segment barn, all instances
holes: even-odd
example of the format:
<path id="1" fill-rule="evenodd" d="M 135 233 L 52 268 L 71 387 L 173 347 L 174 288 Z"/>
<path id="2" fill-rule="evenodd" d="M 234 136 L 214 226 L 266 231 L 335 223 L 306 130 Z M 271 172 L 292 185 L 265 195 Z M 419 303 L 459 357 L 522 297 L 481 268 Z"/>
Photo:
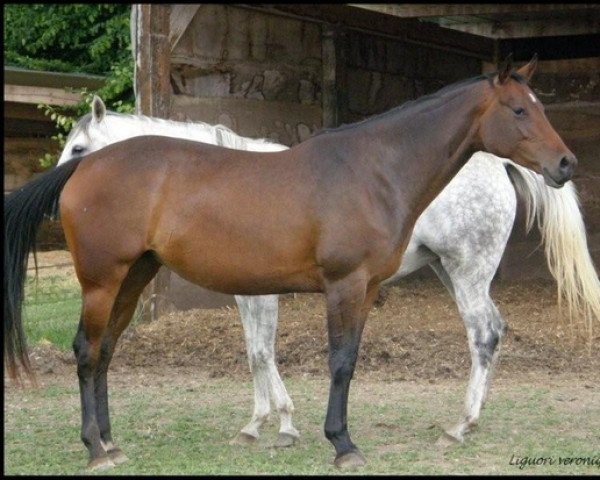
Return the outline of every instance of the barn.
<path id="1" fill-rule="evenodd" d="M 518 64 L 528 62 L 536 52 L 540 60 L 532 87 L 545 105 L 548 118 L 580 160 L 575 179 L 588 232 L 588 244 L 597 266 L 600 262 L 600 164 L 597 159 L 600 140 L 600 6 L 589 4 L 438 4 L 389 4 L 385 5 L 331 4 L 246 5 L 184 4 L 180 5 L 135 5 L 132 11 L 132 37 L 136 59 L 136 90 L 139 113 L 165 118 L 222 124 L 247 137 L 263 137 L 292 147 L 320 129 L 361 120 L 465 78 L 495 69 L 499 62 L 510 53 Z M 498 273 L 499 279 L 519 279 L 549 277 L 537 230 L 525 234 L 522 218 L 518 218 Z M 178 309 L 233 304 L 232 297 L 209 292 L 192 285 L 164 269 L 147 291 L 156 315 L 174 305 Z"/>

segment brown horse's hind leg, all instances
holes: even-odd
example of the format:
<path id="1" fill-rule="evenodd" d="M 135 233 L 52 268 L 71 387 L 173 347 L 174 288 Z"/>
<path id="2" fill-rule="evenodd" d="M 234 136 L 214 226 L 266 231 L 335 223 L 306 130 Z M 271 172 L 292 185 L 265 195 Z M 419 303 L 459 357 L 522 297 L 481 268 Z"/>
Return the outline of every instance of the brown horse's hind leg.
<path id="1" fill-rule="evenodd" d="M 109 457 L 105 448 L 102 444 L 96 413 L 96 386 L 95 379 L 98 366 L 101 362 L 101 358 L 107 356 L 103 349 L 103 337 L 111 315 L 111 311 L 122 279 L 118 279 L 106 286 L 90 285 L 82 283 L 83 298 L 82 307 L 82 314 L 78 331 L 73 344 L 74 352 L 78 363 L 77 371 L 80 389 L 82 416 L 81 438 L 89 453 L 90 458 L 88 468 L 93 469 L 99 469 L 114 466 L 113 462 Z"/>
<path id="2" fill-rule="evenodd" d="M 93 469 L 112 467 L 114 463 L 108 451 L 115 450 L 112 455 L 118 460 L 120 455 L 111 444 L 107 402 L 106 371 L 112 355 L 116 338 L 114 332 L 122 332 L 131 317 L 128 313 L 133 311 L 134 306 L 130 300 L 132 288 L 126 285 L 143 283 L 137 277 L 145 275 L 136 274 L 139 267 L 134 267 L 137 263 L 134 258 L 129 262 L 119 259 L 107 250 L 94 249 L 92 254 L 80 245 L 78 249 L 73 249 L 76 270 L 82 289 L 82 314 L 78 332 L 74 341 L 73 346 L 78 366 L 77 371 L 79 379 L 82 416 L 81 438 L 88 450 L 90 458 L 88 468 Z"/>
<path id="3" fill-rule="evenodd" d="M 107 373 L 118 339 L 132 319 L 139 297 L 146 286 L 158 271 L 160 264 L 154 257 L 152 253 L 147 252 L 134 263 L 122 284 L 114 304 L 110 321 L 103 338 L 100 359 L 96 370 L 95 383 L 96 416 L 102 444 L 111 460 L 116 464 L 124 463 L 127 458 L 120 448 L 115 447 L 112 439 L 108 403 L 108 396 Z"/>
<path id="4" fill-rule="evenodd" d="M 326 293 L 327 299 L 327 318 L 329 345 L 329 364 L 331 379 L 329 399 L 325 427 L 325 435 L 334 445 L 336 452 L 334 464 L 340 468 L 350 468 L 364 465 L 367 461 L 355 445 L 351 441 L 347 426 L 347 406 L 350 382 L 353 375 L 363 328 L 369 311 L 378 294 L 378 284 L 367 289 L 367 282 L 363 275 L 358 275 L 344 279 L 328 286 Z"/>

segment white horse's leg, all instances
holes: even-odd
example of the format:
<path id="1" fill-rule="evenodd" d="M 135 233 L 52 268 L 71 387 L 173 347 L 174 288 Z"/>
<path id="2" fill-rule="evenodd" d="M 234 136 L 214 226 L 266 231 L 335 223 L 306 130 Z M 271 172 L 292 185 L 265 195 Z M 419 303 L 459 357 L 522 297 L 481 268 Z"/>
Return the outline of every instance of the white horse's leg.
<path id="1" fill-rule="evenodd" d="M 456 302 L 466 327 L 472 363 L 469 383 L 465 400 L 465 412 L 457 424 L 445 433 L 451 439 L 460 442 L 464 441 L 464 434 L 468 433 L 477 423 L 488 393 L 494 367 L 497 361 L 500 343 L 506 329 L 506 325 L 497 308 L 489 295 L 489 288 L 493 273 L 485 275 L 487 269 L 481 267 L 476 271 L 471 270 L 468 275 L 461 268 L 451 269 L 445 278 L 440 263 L 433 267 L 444 283 L 451 281 Z"/>
<path id="2" fill-rule="evenodd" d="M 259 357 L 260 348 L 257 343 L 261 340 L 257 338 L 257 328 L 259 316 L 265 312 L 257 311 L 254 297 L 250 296 L 240 296 L 236 295 L 235 300 L 238 305 L 244 331 L 245 340 L 249 365 L 253 377 L 254 399 L 254 409 L 252 417 L 249 423 L 243 427 L 238 435 L 232 442 L 235 443 L 249 443 L 258 439 L 259 435 L 258 429 L 268 420 L 270 412 L 269 389 L 269 383 L 263 363 Z"/>
<path id="3" fill-rule="evenodd" d="M 269 417 L 270 410 L 269 391 L 273 396 L 275 406 L 280 416 L 281 426 L 277 445 L 282 446 L 292 445 L 299 434 L 292 424 L 293 404 L 279 375 L 275 362 L 274 346 L 278 319 L 278 295 L 269 295 L 267 296 L 236 296 L 244 329 L 249 365 L 253 376 L 255 405 L 253 415 L 250 422 L 244 427 L 234 441 L 238 443 L 245 443 L 255 441 L 259 436 L 258 430 Z"/>

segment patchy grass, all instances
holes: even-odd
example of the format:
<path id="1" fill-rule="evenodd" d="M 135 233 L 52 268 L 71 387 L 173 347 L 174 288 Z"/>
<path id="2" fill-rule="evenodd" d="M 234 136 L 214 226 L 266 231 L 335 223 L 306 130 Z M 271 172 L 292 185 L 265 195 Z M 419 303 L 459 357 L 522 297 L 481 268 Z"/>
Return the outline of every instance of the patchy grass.
<path id="1" fill-rule="evenodd" d="M 438 447 L 436 441 L 441 431 L 439 424 L 450 426 L 461 411 L 464 385 L 459 382 L 420 385 L 410 382 L 375 382 L 360 376 L 353 382 L 349 404 L 349 426 L 354 440 L 367 457 L 368 465 L 355 473 L 364 474 L 598 474 L 600 470 L 600 406 L 597 401 L 598 388 L 554 379 L 551 387 L 499 380 L 480 421 L 480 426 L 462 446 Z M 124 374 L 111 373 L 111 413 L 114 439 L 131 460 L 109 471 L 115 475 L 218 474 L 340 474 L 331 464 L 334 450 L 322 433 L 327 397 L 328 379 L 311 377 L 286 379 L 286 383 L 296 406 L 295 423 L 301 434 L 300 442 L 292 448 L 277 449 L 270 446 L 277 436 L 278 425 L 276 412 L 256 445 L 244 447 L 229 445 L 229 441 L 249 419 L 252 403 L 252 385 L 229 378 L 211 379 L 190 371 L 156 376 L 142 369 Z M 45 377 L 40 389 L 7 388 L 5 394 L 5 474 L 70 475 L 86 473 L 87 453 L 79 438 L 79 396 L 74 372 L 70 380 L 59 376 Z M 526 459 L 550 458 L 555 464 L 520 465 Z M 595 465 L 583 465 L 580 458 L 595 459 Z M 572 458 L 571 465 L 559 464 L 560 459 Z"/>
<path id="2" fill-rule="evenodd" d="M 435 445 L 442 428 L 451 426 L 460 416 L 467 379 L 460 369 L 468 359 L 462 324 L 448 322 L 449 300 L 435 302 L 432 291 L 404 291 L 389 300 L 388 308 L 401 311 L 403 322 L 384 323 L 381 316 L 370 320 L 386 337 L 374 337 L 375 327 L 366 333 L 362 349 L 365 353 L 370 342 L 380 348 L 361 362 L 350 391 L 349 424 L 352 437 L 370 462 L 356 474 L 600 474 L 600 388 L 595 380 L 597 357 L 564 356 L 561 341 L 537 335 L 547 330 L 547 314 L 529 301 L 516 300 L 511 289 L 503 306 L 514 328 L 504 345 L 499 378 L 495 379 L 478 428 L 464 444 L 446 448 Z M 239 355 L 242 374 L 231 375 L 232 367 L 224 361 L 232 345 L 218 342 L 218 356 L 209 344 L 189 346 L 190 339 L 212 335 L 226 340 L 234 338 L 223 315 L 199 323 L 189 332 L 176 322 L 172 326 L 182 334 L 167 340 L 163 330 L 151 338 L 146 328 L 128 348 L 140 350 L 147 343 L 166 345 L 165 352 L 178 348 L 195 360 L 203 350 L 211 352 L 211 361 L 222 364 L 223 378 L 209 378 L 207 365 L 170 364 L 162 351 L 142 350 L 149 367 L 132 369 L 126 361 L 117 362 L 109 374 L 113 437 L 131 460 L 105 473 L 117 475 L 218 474 L 340 474 L 331 463 L 335 450 L 322 435 L 329 381 L 318 372 L 326 370 L 326 359 L 301 346 L 319 344 L 322 334 L 311 336 L 306 326 L 306 303 L 289 305 L 302 310 L 304 324 L 293 327 L 294 317 L 281 321 L 279 340 L 280 362 L 286 353 L 288 362 L 299 364 L 296 375 L 284 378 L 296 408 L 295 423 L 302 435 L 298 445 L 284 450 L 272 448 L 278 429 L 276 412 L 256 445 L 241 448 L 228 443 L 249 420 L 253 401 L 252 387 L 243 349 Z M 86 475 L 87 452 L 80 440 L 80 406 L 75 365 L 54 361 L 54 373 L 40 375 L 40 389 L 5 387 L 4 472 L 13 475 Z M 72 273 L 63 276 L 44 270 L 37 288 L 30 280 L 26 286 L 25 327 L 31 346 L 44 338 L 62 350 L 69 351 L 81 311 L 79 287 Z M 377 358 L 379 352 L 399 361 L 374 374 L 364 362 Z M 459 380 L 438 372 L 438 367 L 451 365 Z M 244 348 L 237 316 L 229 322 L 236 325 L 237 343 Z M 302 331 L 306 336 L 285 349 L 283 340 L 297 338 Z M 416 329 L 420 336 L 398 328 L 404 326 Z M 401 377 L 418 381 L 387 381 Z M 315 321 L 323 329 L 321 313 Z M 460 330 L 454 337 L 449 328 Z M 426 369 L 421 368 L 427 360 L 431 365 Z M 596 462 L 587 466 L 586 458 Z"/>
<path id="3" fill-rule="evenodd" d="M 23 319 L 25 332 L 29 346 L 34 346 L 42 341 L 47 341 L 63 352 L 71 351 L 74 337 L 79 323 L 81 308 L 81 289 L 74 275 L 67 275 L 63 274 L 47 275 L 41 276 L 36 279 L 32 276 L 28 277 L 25 286 L 25 301 L 23 305 Z M 137 310 L 132 322 L 133 326 L 140 320 L 140 314 Z"/>
<path id="4" fill-rule="evenodd" d="M 25 332 L 30 345 L 34 345 L 43 340 L 48 341 L 61 350 L 66 351 L 71 349 L 71 345 L 76 332 L 79 321 L 81 306 L 81 300 L 79 284 L 73 277 L 67 277 L 63 275 L 54 275 L 37 278 L 28 277 L 25 286 L 25 301 L 23 307 L 23 319 Z"/>

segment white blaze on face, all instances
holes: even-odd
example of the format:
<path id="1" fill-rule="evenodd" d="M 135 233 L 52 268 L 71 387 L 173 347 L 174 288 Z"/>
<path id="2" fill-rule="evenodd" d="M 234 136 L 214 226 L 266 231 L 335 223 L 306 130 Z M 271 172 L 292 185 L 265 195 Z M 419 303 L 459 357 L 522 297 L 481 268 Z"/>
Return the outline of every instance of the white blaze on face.
<path id="1" fill-rule="evenodd" d="M 528 94 L 533 103 L 537 103 L 537 100 L 534 94 L 532 93 L 530 93 Z"/>

